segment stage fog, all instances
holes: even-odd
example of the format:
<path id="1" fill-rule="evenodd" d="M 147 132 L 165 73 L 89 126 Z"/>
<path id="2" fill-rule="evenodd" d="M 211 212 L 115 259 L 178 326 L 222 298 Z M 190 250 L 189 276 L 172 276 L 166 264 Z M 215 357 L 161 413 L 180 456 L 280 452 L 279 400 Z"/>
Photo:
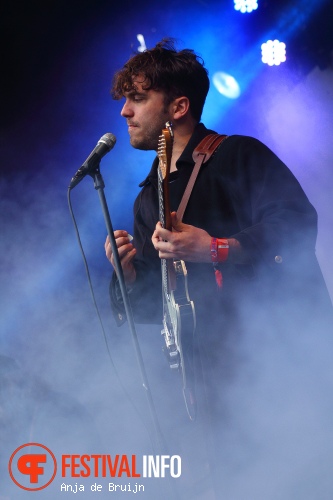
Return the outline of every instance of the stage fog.
<path id="1" fill-rule="evenodd" d="M 108 290 L 112 269 L 103 252 L 106 230 L 99 200 L 91 177 L 87 176 L 72 192 L 71 199 L 103 325 L 104 333 L 92 300 L 86 274 L 67 203 L 68 182 L 105 132 L 112 132 L 118 140 L 114 148 L 100 163 L 113 227 L 132 231 L 132 205 L 155 154 L 136 151 L 130 148 L 125 120 L 120 117 L 121 102 L 112 101 L 109 92 L 113 73 L 145 42 L 150 47 L 166 35 L 179 39 L 179 46 L 193 48 L 205 60 L 211 79 L 211 87 L 202 121 L 210 128 L 226 134 L 242 134 L 256 137 L 270 147 L 292 170 L 319 214 L 319 229 L 316 252 L 331 298 L 333 294 L 332 126 L 333 106 L 333 66 L 304 68 L 300 62 L 279 67 L 265 68 L 255 50 L 258 32 L 246 33 L 246 19 L 238 21 L 226 2 L 178 2 L 168 6 L 126 5 L 110 13 L 108 2 L 98 2 L 96 9 L 85 7 L 79 17 L 63 1 L 52 24 L 52 11 L 37 5 L 25 13 L 31 25 L 20 16 L 15 24 L 13 8 L 7 15 L 12 22 L 10 46 L 19 67 L 9 74 L 8 99 L 2 136 L 1 217 L 1 279 L 0 398 L 1 478 L 0 499 L 30 498 L 31 494 L 14 484 L 8 473 L 8 460 L 15 449 L 25 443 L 41 443 L 50 448 L 59 460 L 62 454 L 154 455 L 150 412 L 128 324 L 118 329 L 110 311 Z M 224 443 L 220 456 L 222 500 L 264 499 L 269 500 L 329 500 L 333 487 L 330 465 L 333 459 L 333 387 L 332 338 L 325 334 L 294 332 L 293 337 L 268 331 L 263 335 L 245 336 L 233 348 L 234 363 L 231 375 L 221 382 L 220 414 Z M 168 442 L 174 406 L 182 404 L 179 381 L 164 358 L 160 325 L 139 325 L 136 331 L 163 435 Z M 84 484 L 86 498 L 92 498 L 90 487 L 95 480 L 62 478 L 59 471 L 51 486 L 35 494 L 41 498 L 62 498 L 61 483 Z M 235 74 L 242 92 L 236 100 L 220 94 L 211 78 L 220 71 Z M 142 497 L 151 500 L 163 495 L 163 479 L 146 480 Z M 185 467 L 179 481 L 181 499 L 188 500 L 183 491 L 189 491 Z M 106 479 L 96 480 L 106 486 L 97 498 L 110 498 Z M 184 408 L 183 433 L 190 425 Z M 45 22 L 32 36 L 33 23 Z M 163 392 L 173 387 L 174 399 Z M 172 449 L 173 454 L 182 455 L 181 447 Z M 118 483 L 128 484 L 128 478 L 118 478 Z M 200 499 L 200 477 L 195 487 Z M 25 36 L 17 41 L 23 26 Z"/>

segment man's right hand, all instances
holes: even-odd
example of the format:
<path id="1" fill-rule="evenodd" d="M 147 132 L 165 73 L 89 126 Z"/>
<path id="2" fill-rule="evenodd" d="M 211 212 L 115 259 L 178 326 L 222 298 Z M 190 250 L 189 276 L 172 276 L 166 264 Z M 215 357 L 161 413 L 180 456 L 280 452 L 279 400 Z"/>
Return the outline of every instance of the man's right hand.
<path id="1" fill-rule="evenodd" d="M 131 284 L 135 282 L 136 276 L 136 272 L 133 263 L 133 259 L 136 253 L 136 250 L 131 242 L 127 231 L 123 230 L 115 230 L 114 235 L 121 263 L 126 284 Z M 114 256 L 113 255 L 109 236 L 107 236 L 105 243 L 105 250 L 107 258 L 113 266 L 115 268 Z"/>

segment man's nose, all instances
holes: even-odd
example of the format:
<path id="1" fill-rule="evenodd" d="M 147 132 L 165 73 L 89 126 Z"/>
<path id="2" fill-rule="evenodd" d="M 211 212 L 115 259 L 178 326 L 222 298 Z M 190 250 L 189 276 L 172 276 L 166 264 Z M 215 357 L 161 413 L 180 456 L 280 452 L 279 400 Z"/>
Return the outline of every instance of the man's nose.
<path id="1" fill-rule="evenodd" d="M 120 114 L 121 114 L 122 117 L 126 117 L 133 116 L 133 111 L 130 106 L 130 103 L 126 101 L 124 104 Z"/>

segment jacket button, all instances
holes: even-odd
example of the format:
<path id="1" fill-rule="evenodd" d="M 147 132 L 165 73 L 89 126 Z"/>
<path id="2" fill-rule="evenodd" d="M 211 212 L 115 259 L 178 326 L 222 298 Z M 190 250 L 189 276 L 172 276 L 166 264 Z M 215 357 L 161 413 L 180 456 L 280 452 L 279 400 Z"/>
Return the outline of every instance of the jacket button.
<path id="1" fill-rule="evenodd" d="M 119 312 L 118 317 L 121 322 L 123 319 L 122 313 L 121 315 Z"/>
<path id="2" fill-rule="evenodd" d="M 281 264 L 283 260 L 281 256 L 280 255 L 276 255 L 278 256 L 275 256 L 275 261 L 277 264 Z"/>

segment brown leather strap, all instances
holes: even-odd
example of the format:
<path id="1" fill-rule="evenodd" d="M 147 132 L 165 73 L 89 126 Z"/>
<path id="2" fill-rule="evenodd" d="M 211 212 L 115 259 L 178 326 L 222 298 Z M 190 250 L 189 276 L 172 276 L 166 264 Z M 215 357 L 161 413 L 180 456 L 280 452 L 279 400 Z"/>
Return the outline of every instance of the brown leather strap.
<path id="1" fill-rule="evenodd" d="M 210 158 L 217 148 L 227 137 L 226 135 L 214 134 L 210 134 L 205 137 L 194 150 L 192 156 L 195 163 L 192 173 L 185 190 L 177 212 L 177 219 L 181 221 L 183 217 L 187 204 L 200 169 L 203 163 L 206 163 Z"/>

